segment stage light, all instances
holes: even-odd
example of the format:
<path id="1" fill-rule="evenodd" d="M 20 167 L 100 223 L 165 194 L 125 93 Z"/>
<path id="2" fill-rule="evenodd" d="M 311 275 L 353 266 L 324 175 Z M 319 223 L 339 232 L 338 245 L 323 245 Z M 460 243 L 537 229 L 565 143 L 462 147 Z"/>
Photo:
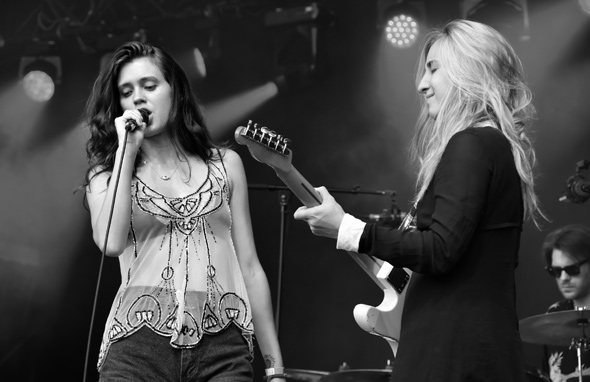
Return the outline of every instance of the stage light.
<path id="1" fill-rule="evenodd" d="M 62 74 L 61 67 L 61 59 L 56 56 L 42 56 L 40 57 L 25 57 L 21 58 L 19 70 L 19 77 L 22 83 L 23 88 L 28 97 L 37 102 L 45 102 L 50 100 L 53 96 L 55 91 L 56 85 L 60 83 Z"/>
<path id="2" fill-rule="evenodd" d="M 295 28 L 278 31 L 274 36 L 274 50 L 271 75 L 272 75 L 271 81 L 275 83 L 279 90 L 279 93 L 284 93 L 301 90 L 312 84 L 312 80 L 316 72 L 316 57 L 317 57 L 314 34 L 309 36 Z"/>
<path id="3" fill-rule="evenodd" d="M 590 15 L 590 0 L 578 0 L 578 2 L 582 10 L 588 15 Z"/>
<path id="4" fill-rule="evenodd" d="M 221 42 L 220 31 L 216 23 L 206 29 L 201 29 L 200 32 L 201 39 L 195 43 L 197 44 L 193 49 L 193 56 L 196 73 L 198 79 L 203 79 L 218 70 L 220 67 L 219 63 L 222 55 L 221 48 Z"/>
<path id="5" fill-rule="evenodd" d="M 508 40 L 529 40 L 529 25 L 527 0 L 463 0 L 461 4 L 463 18 L 483 23 L 493 27 L 505 36 Z"/>
<path id="6" fill-rule="evenodd" d="M 415 42 L 419 34 L 419 26 L 415 19 L 411 16 L 403 14 L 393 16 L 387 23 L 385 30 L 386 37 L 394 46 L 402 48 L 410 46 Z"/>
<path id="7" fill-rule="evenodd" d="M 307 5 L 290 8 L 278 8 L 265 14 L 265 26 L 272 30 L 273 49 L 272 76 L 269 80 L 276 85 L 279 93 L 284 93 L 301 90 L 308 87 L 322 70 L 318 66 L 318 36 L 322 27 L 329 27 L 333 25 L 335 18 L 331 11 L 314 2 Z"/>
<path id="8" fill-rule="evenodd" d="M 387 41 L 397 48 L 406 48 L 412 46 L 417 40 L 423 28 L 424 18 L 424 6 L 423 2 L 417 1 L 391 0 L 380 0 L 377 4 L 377 8 L 379 20 L 378 28 L 382 30 Z"/>
<path id="9" fill-rule="evenodd" d="M 198 48 L 194 48 L 193 51 L 193 55 L 197 72 L 198 78 L 202 79 L 206 77 L 207 73 L 205 59 L 203 53 Z"/>
<path id="10" fill-rule="evenodd" d="M 320 9 L 316 3 L 310 3 L 312 4 L 290 8 L 277 8 L 265 14 L 265 26 L 278 26 L 292 24 L 311 22 L 316 21 L 319 17 L 320 13 Z"/>
<path id="11" fill-rule="evenodd" d="M 272 81 L 276 88 L 278 94 L 293 93 L 305 89 L 311 85 L 313 81 L 313 77 L 312 68 L 303 62 L 302 64 L 283 69 L 283 72 L 277 74 Z"/>

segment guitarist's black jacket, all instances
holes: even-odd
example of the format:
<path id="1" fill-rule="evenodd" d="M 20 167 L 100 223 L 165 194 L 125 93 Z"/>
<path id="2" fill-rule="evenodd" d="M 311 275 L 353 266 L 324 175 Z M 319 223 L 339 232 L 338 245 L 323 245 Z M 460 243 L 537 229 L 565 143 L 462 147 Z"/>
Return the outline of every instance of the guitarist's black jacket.
<path id="1" fill-rule="evenodd" d="M 472 127 L 455 134 L 449 142 L 426 192 L 417 205 L 415 221 L 417 229 L 400 231 L 375 224 L 367 224 L 360 239 L 358 252 L 368 254 L 414 271 L 408 287 L 402 321 L 399 349 L 393 365 L 392 381 L 433 382 L 485 381 L 494 382 L 525 382 L 525 368 L 515 306 L 515 268 L 518 262 L 518 253 L 523 220 L 523 207 L 520 179 L 516 169 L 510 144 L 500 131 L 491 127 Z"/>

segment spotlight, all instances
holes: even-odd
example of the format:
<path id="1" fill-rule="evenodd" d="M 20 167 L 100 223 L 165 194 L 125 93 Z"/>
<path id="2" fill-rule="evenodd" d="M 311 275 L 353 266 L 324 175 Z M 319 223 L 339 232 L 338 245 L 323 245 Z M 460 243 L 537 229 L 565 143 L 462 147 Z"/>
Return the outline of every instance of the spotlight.
<path id="1" fill-rule="evenodd" d="M 589 15 L 590 15 L 590 0 L 578 0 L 579 5 L 584 12 Z"/>
<path id="2" fill-rule="evenodd" d="M 220 68 L 219 62 L 221 57 L 221 41 L 219 28 L 215 27 L 212 27 L 208 29 L 202 29 L 200 33 L 201 38 L 193 49 L 193 55 L 197 78 L 202 80 Z"/>
<path id="3" fill-rule="evenodd" d="M 378 28 L 382 29 L 385 37 L 395 48 L 406 48 L 412 46 L 417 40 L 423 27 L 424 9 L 424 3 L 419 1 L 389 0 L 379 0 L 377 4 L 379 21 Z"/>
<path id="4" fill-rule="evenodd" d="M 28 97 L 37 102 L 45 102 L 51 99 L 55 91 L 55 86 L 61 82 L 62 71 L 61 68 L 61 58 L 54 56 L 44 56 L 40 57 L 25 57 L 21 58 L 19 70 L 19 77 L 21 80 L 23 88 Z"/>
<path id="5" fill-rule="evenodd" d="M 206 65 L 204 55 L 199 48 L 194 48 L 193 51 L 193 55 L 197 72 L 198 78 L 202 79 L 206 77 L 207 73 L 206 69 Z"/>

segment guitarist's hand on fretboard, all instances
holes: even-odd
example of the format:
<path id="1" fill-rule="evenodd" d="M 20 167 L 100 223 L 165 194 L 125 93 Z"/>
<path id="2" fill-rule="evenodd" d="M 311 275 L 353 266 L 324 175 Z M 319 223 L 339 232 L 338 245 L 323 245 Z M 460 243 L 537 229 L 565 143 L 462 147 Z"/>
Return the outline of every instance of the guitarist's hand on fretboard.
<path id="1" fill-rule="evenodd" d="M 322 236 L 336 239 L 338 236 L 338 231 L 345 213 L 341 206 L 339 205 L 324 186 L 314 189 L 319 193 L 322 204 L 318 206 L 312 207 L 303 206 L 297 209 L 294 214 L 294 218 L 298 220 L 302 220 L 308 223 L 312 233 L 318 236 Z"/>

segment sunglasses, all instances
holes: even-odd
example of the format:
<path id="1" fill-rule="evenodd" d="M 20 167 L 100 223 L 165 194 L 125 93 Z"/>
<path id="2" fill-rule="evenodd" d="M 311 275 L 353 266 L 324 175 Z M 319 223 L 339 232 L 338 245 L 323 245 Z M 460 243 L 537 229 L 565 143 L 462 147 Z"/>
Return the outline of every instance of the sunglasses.
<path id="1" fill-rule="evenodd" d="M 564 267 L 558 267 L 546 266 L 545 268 L 548 273 L 552 276 L 557 278 L 561 277 L 562 271 L 565 271 L 568 275 L 572 276 L 576 276 L 580 274 L 580 266 L 588 262 L 589 258 L 578 263 L 574 264 Z"/>

